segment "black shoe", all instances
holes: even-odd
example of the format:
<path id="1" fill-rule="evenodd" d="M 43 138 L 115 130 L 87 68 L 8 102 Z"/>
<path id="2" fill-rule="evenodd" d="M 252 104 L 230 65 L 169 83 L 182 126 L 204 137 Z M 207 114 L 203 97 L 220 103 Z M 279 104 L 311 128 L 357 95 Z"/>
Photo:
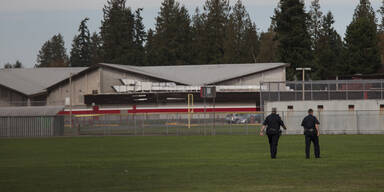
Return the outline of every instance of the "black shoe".
<path id="1" fill-rule="evenodd" d="M 310 159 L 310 157 L 306 157 L 306 159 Z"/>

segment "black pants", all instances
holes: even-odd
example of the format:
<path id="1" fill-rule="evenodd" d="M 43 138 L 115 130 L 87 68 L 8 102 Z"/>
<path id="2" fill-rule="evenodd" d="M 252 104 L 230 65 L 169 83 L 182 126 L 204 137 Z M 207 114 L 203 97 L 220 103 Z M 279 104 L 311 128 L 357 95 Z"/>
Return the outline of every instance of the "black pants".
<path id="1" fill-rule="evenodd" d="M 278 143 L 280 135 L 281 134 L 274 134 L 272 135 L 268 135 L 269 145 L 270 143 L 270 148 L 271 158 L 276 158 L 277 150 Z"/>
<path id="2" fill-rule="evenodd" d="M 317 135 L 305 135 L 305 142 L 306 146 L 305 148 L 306 158 L 309 158 L 310 156 L 310 147 L 312 141 L 314 144 L 314 149 L 315 157 L 318 158 L 320 157 L 320 153 L 319 138 Z"/>

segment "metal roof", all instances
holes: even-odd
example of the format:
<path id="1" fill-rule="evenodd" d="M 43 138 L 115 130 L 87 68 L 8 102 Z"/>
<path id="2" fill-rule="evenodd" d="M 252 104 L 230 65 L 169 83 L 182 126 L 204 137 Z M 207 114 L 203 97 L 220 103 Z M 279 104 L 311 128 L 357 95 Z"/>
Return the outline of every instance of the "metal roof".
<path id="1" fill-rule="evenodd" d="M 45 89 L 65 79 L 69 78 L 70 73 L 76 74 L 88 68 L 67 68 L 27 68 L 5 69 L 0 69 L 0 85 L 2 85 L 26 95 L 33 95 L 46 92 Z"/>
<path id="2" fill-rule="evenodd" d="M 54 116 L 64 109 L 64 106 L 45 106 L 41 107 L 0 107 L 0 117 L 19 116 L 29 116 L 27 117 L 34 116 Z"/>
<path id="3" fill-rule="evenodd" d="M 166 80 L 188 85 L 197 85 L 212 84 L 253 74 L 281 67 L 285 67 L 289 64 L 283 63 L 261 63 L 239 64 L 226 64 L 204 65 L 194 65 L 172 66 L 166 66 L 138 67 L 126 65 L 106 64 L 104 63 L 100 65 L 108 66 L 113 68 L 120 69 L 153 77 Z"/>

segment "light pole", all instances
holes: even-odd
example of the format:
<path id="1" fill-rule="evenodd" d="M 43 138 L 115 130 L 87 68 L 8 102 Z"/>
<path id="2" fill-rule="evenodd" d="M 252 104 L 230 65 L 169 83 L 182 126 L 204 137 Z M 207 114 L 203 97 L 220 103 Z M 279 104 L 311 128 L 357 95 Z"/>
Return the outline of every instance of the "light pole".
<path id="1" fill-rule="evenodd" d="M 302 99 L 304 102 L 305 98 L 305 71 L 311 71 L 311 68 L 296 68 L 297 71 L 302 71 Z"/>
<path id="2" fill-rule="evenodd" d="M 69 98 L 70 102 L 70 127 L 71 131 L 73 131 L 72 128 L 73 128 L 72 121 L 72 73 L 70 73 L 69 82 L 69 90 L 70 94 Z"/>

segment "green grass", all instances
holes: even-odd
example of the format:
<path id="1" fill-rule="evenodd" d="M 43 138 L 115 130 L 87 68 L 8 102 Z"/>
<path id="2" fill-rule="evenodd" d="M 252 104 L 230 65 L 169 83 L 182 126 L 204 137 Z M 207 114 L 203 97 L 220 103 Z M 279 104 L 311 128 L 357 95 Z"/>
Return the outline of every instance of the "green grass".
<path id="1" fill-rule="evenodd" d="M 103 192 L 110 191 L 162 191 L 166 192 L 195 191 L 207 192 L 212 191 L 297 191 L 384 191 L 384 135 L 350 136 L 320 136 L 322 158 L 306 160 L 304 156 L 304 136 L 283 136 L 280 141 L 278 159 L 270 160 L 266 137 L 254 136 L 218 136 L 168 137 L 164 136 L 154 137 L 97 137 L 63 138 L 9 139 L 0 139 L 0 192 L 7 192 L 17 191 L 26 192 L 30 191 L 43 192 L 66 191 L 70 192 L 81 191 Z"/>

